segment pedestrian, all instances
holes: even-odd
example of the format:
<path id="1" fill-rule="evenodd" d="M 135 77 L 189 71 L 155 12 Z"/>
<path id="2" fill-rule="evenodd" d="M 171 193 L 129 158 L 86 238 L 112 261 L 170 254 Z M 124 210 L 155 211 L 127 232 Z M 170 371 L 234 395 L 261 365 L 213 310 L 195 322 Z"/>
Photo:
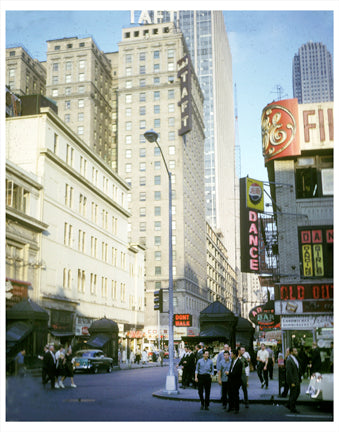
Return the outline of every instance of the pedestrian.
<path id="1" fill-rule="evenodd" d="M 136 363 L 139 365 L 141 358 L 141 352 L 139 347 L 138 346 L 136 353 Z"/>
<path id="2" fill-rule="evenodd" d="M 196 353 L 196 357 L 197 361 L 203 357 L 204 349 L 204 343 L 202 342 L 200 342 L 198 346 L 197 352 Z"/>
<path id="3" fill-rule="evenodd" d="M 195 387 L 195 380 L 194 382 L 196 364 L 195 360 L 195 356 L 191 348 L 192 347 L 188 347 L 188 361 L 187 366 L 188 372 L 187 370 L 188 376 L 187 380 L 188 384 L 188 388 L 192 383 L 192 387 Z"/>
<path id="4" fill-rule="evenodd" d="M 51 383 L 51 389 L 59 388 L 59 384 L 55 383 L 56 375 L 56 362 L 54 350 L 54 345 L 49 345 L 49 350 L 45 353 L 43 361 L 43 367 L 45 368 L 46 372 L 46 379 L 43 383 L 44 386 L 50 379 Z"/>
<path id="5" fill-rule="evenodd" d="M 316 342 L 313 342 L 312 344 L 311 357 L 309 365 L 311 377 L 314 373 L 318 372 L 321 372 L 322 366 L 320 351 L 318 347 Z"/>
<path id="6" fill-rule="evenodd" d="M 20 377 L 24 377 L 25 373 L 25 359 L 26 351 L 25 349 L 21 349 L 18 353 L 15 358 L 15 374 L 19 376 Z"/>
<path id="7" fill-rule="evenodd" d="M 272 349 L 268 346 L 266 349 L 269 355 L 268 360 L 267 366 L 268 374 L 270 379 L 273 380 L 273 372 L 275 361 L 274 357 L 274 353 Z"/>
<path id="8" fill-rule="evenodd" d="M 214 368 L 213 363 L 211 359 L 209 359 L 209 353 L 206 349 L 203 354 L 203 357 L 199 359 L 196 365 L 195 374 L 195 380 L 198 384 L 198 392 L 201 404 L 201 410 L 206 409 L 204 410 L 209 410 L 210 396 L 211 384 L 213 373 Z M 205 392 L 205 397 L 203 396 Z"/>
<path id="9" fill-rule="evenodd" d="M 290 348 L 290 354 L 287 359 L 286 364 L 286 376 L 287 382 L 289 386 L 290 392 L 288 407 L 292 413 L 300 413 L 296 408 L 296 402 L 300 393 L 300 382 L 301 384 L 300 366 L 297 358 L 298 352 L 297 348 L 293 347 L 294 348 Z"/>
<path id="10" fill-rule="evenodd" d="M 182 366 L 182 383 L 181 388 L 185 389 L 189 384 L 188 365 L 188 360 L 189 356 L 188 349 L 189 348 L 185 347 L 181 358 L 178 364 L 177 363 L 177 367 Z"/>
<path id="11" fill-rule="evenodd" d="M 284 364 L 283 372 L 284 382 L 284 389 L 282 393 L 282 397 L 287 397 L 289 389 L 289 386 L 287 382 L 286 375 L 286 363 L 287 359 L 290 354 L 289 348 L 287 348 L 285 353 Z"/>
<path id="12" fill-rule="evenodd" d="M 73 360 L 72 348 L 71 345 L 70 345 L 67 350 L 65 355 L 64 370 L 65 375 L 61 378 L 61 383 L 63 384 L 64 380 L 68 377 L 70 378 L 71 382 L 71 387 L 76 388 L 77 386 L 74 382 Z M 64 388 L 63 386 L 61 387 Z"/>
<path id="13" fill-rule="evenodd" d="M 130 356 L 130 362 L 131 364 L 135 363 L 135 355 L 133 351 L 131 351 Z"/>
<path id="14" fill-rule="evenodd" d="M 56 380 L 59 387 L 64 388 L 63 384 L 61 380 L 62 376 L 64 376 L 64 371 L 65 349 L 63 345 L 61 345 L 60 344 L 59 349 L 55 354 L 56 364 Z M 62 356 L 62 359 L 59 361 L 60 356 Z"/>
<path id="15" fill-rule="evenodd" d="M 248 408 L 249 407 L 248 400 L 248 381 L 250 368 L 249 364 L 250 360 L 250 356 L 248 352 L 246 351 L 245 347 L 240 347 L 241 359 L 243 366 L 241 381 L 241 385 L 244 397 L 244 399 L 245 407 Z"/>
<path id="16" fill-rule="evenodd" d="M 230 356 L 230 348 L 228 344 L 226 343 L 225 343 L 222 350 L 219 353 L 217 357 L 217 359 L 216 366 L 218 371 L 219 363 L 224 360 L 224 353 L 227 351 L 229 354 Z"/>
<path id="17" fill-rule="evenodd" d="M 142 353 L 142 364 L 146 364 L 148 361 L 148 357 L 146 349 L 144 349 Z"/>
<path id="18" fill-rule="evenodd" d="M 232 411 L 236 414 L 240 413 L 239 412 L 239 390 L 241 385 L 242 379 L 243 363 L 241 359 L 241 350 L 239 346 L 236 350 L 232 350 L 231 355 L 232 361 L 228 377 L 229 379 L 229 407 L 228 412 Z"/>
<path id="19" fill-rule="evenodd" d="M 160 347 L 159 354 L 159 360 L 160 362 L 162 368 L 163 366 L 164 354 L 164 350 L 161 348 Z"/>
<path id="20" fill-rule="evenodd" d="M 38 357 L 41 361 L 42 359 L 42 383 L 44 384 L 46 380 L 47 376 L 47 373 L 45 365 L 44 358 L 49 349 L 49 346 L 47 345 L 44 346 L 44 351 L 42 355 L 38 355 Z"/>
<path id="21" fill-rule="evenodd" d="M 221 399 L 223 408 L 225 409 L 227 408 L 227 404 L 229 401 L 229 381 L 228 377 L 231 365 L 230 355 L 228 351 L 224 351 L 223 353 L 223 357 L 224 357 L 219 363 L 217 368 L 218 372 L 218 382 L 220 386 L 221 384 L 221 391 L 222 395 Z"/>
<path id="22" fill-rule="evenodd" d="M 267 367 L 268 363 L 268 359 L 269 355 L 267 351 L 264 343 L 261 343 L 261 348 L 262 349 L 258 350 L 257 357 L 257 373 L 261 383 L 261 388 L 268 388 L 268 371 Z"/>

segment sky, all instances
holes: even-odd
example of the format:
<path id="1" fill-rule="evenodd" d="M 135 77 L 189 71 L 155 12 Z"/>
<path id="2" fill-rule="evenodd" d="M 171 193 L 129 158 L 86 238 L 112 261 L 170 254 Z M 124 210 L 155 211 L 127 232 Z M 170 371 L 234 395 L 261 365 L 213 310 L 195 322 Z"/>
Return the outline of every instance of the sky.
<path id="1" fill-rule="evenodd" d="M 211 2 L 210 9 L 223 9 L 224 18 L 232 56 L 233 82 L 236 86 L 235 99 L 238 116 L 237 135 L 237 143 L 240 147 L 241 159 L 241 177 L 247 176 L 260 180 L 267 180 L 267 175 L 262 154 L 260 121 L 262 109 L 273 100 L 292 98 L 292 61 L 300 46 L 309 41 L 322 42 L 333 55 L 333 16 L 334 2 L 321 2 L 322 10 L 314 10 L 316 3 L 310 2 L 293 2 L 275 3 L 276 10 L 265 10 L 265 6 L 272 7 L 271 2 L 255 2 L 256 7 L 261 3 L 264 10 L 253 10 L 243 8 L 248 2 L 224 2 Z M 123 27 L 130 27 L 130 9 L 141 10 L 140 2 L 124 2 L 125 10 L 117 10 L 116 1 L 92 2 L 34 2 L 27 3 L 11 1 L 6 9 L 5 28 L 6 47 L 23 45 L 31 56 L 41 61 L 46 60 L 47 40 L 75 36 L 79 37 L 92 36 L 100 49 L 105 52 L 117 51 Z M 205 5 L 201 2 L 172 2 L 161 2 L 161 8 L 150 2 L 143 3 L 142 9 L 179 9 L 175 6 L 179 3 L 180 9 L 187 8 L 203 9 Z M 235 3 L 238 8 L 232 10 Z M 311 9 L 302 10 L 306 6 Z M 292 10 L 297 6 L 299 10 Z M 28 4 L 31 10 L 27 10 Z"/>

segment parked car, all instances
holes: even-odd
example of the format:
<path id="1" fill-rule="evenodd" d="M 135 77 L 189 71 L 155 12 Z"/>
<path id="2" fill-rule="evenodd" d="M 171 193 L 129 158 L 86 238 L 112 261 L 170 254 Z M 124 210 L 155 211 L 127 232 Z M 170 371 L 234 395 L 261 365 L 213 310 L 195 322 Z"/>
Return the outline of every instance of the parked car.
<path id="1" fill-rule="evenodd" d="M 90 349 L 77 351 L 73 360 L 74 370 L 76 372 L 84 371 L 85 372 L 97 373 L 101 370 L 107 371 L 109 374 L 113 368 L 113 359 L 105 356 L 104 352 L 102 350 Z"/>
<path id="2" fill-rule="evenodd" d="M 317 372 L 312 375 L 309 385 L 306 391 L 310 398 L 316 401 L 333 401 L 333 373 L 326 373 L 322 374 Z"/>

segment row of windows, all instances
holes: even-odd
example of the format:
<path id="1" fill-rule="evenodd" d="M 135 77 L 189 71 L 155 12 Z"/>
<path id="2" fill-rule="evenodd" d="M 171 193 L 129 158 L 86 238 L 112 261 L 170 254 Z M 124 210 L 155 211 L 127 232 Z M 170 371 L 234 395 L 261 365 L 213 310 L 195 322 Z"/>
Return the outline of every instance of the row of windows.
<path id="1" fill-rule="evenodd" d="M 30 197 L 29 191 L 22 187 L 16 184 L 11 180 L 6 179 L 6 205 L 20 211 L 24 213 L 28 213 L 29 203 L 29 195 Z"/>
<path id="2" fill-rule="evenodd" d="M 68 43 L 67 45 L 66 43 L 66 48 L 69 49 L 73 48 L 73 43 Z M 57 51 L 61 49 L 61 45 L 55 45 L 53 49 Z M 80 42 L 78 46 L 78 47 L 83 48 L 81 47 L 85 47 L 85 42 Z"/>
<path id="3" fill-rule="evenodd" d="M 153 101 L 159 101 L 160 99 L 160 90 L 159 92 L 158 90 L 153 92 Z M 139 102 L 146 102 L 146 92 L 142 92 L 140 93 L 139 94 Z M 175 95 L 174 90 L 175 89 L 169 89 L 167 95 L 168 95 L 168 99 L 173 99 Z M 126 94 L 125 97 L 125 102 L 127 103 L 131 103 L 133 102 L 132 98 L 132 94 Z"/>
<path id="4" fill-rule="evenodd" d="M 150 71 L 147 72 L 154 74 L 162 72 L 161 71 L 160 67 L 160 63 L 155 63 L 154 65 L 153 63 L 153 69 Z M 166 71 L 171 72 L 175 71 L 175 63 L 173 62 L 168 62 L 167 65 Z M 146 73 L 146 65 L 140 65 L 139 68 L 139 75 L 145 75 Z M 125 71 L 125 75 L 128 76 L 132 76 L 132 68 L 130 67 L 126 67 Z"/>
<path id="5" fill-rule="evenodd" d="M 60 64 L 59 62 L 56 62 L 52 63 L 52 71 L 55 72 L 59 72 L 60 70 Z M 66 61 L 65 64 L 65 71 L 71 71 L 73 67 L 73 62 L 69 61 Z M 86 60 L 80 60 L 79 59 L 78 64 L 79 69 L 84 69 L 86 65 Z"/>
<path id="6" fill-rule="evenodd" d="M 66 74 L 65 76 L 65 80 L 60 81 L 63 83 L 69 83 L 73 82 L 72 79 L 72 75 L 70 74 Z M 76 82 L 83 82 L 85 79 L 85 73 L 79 73 L 78 75 L 78 79 L 74 81 Z M 59 83 L 59 78 L 57 75 L 53 75 L 52 78 L 52 85 L 60 84 Z"/>
<path id="7" fill-rule="evenodd" d="M 139 54 L 139 62 L 146 61 L 148 55 L 149 55 L 154 59 L 160 59 L 160 54 L 161 54 L 159 50 L 155 50 L 151 53 L 141 52 Z M 125 62 L 128 63 L 132 63 L 133 59 L 133 54 L 126 54 L 125 57 Z M 167 58 L 174 58 L 175 52 L 175 50 L 173 49 L 168 49 L 167 52 Z"/>
<path id="8" fill-rule="evenodd" d="M 64 93 L 65 96 L 68 96 L 72 94 L 72 88 L 70 87 L 66 87 Z M 78 93 L 82 94 L 85 93 L 85 87 L 84 85 L 80 85 L 79 87 L 78 85 Z M 59 95 L 59 90 L 61 89 L 52 89 L 52 97 L 58 97 Z"/>
<path id="9" fill-rule="evenodd" d="M 150 122 L 148 121 L 150 120 L 139 120 L 139 129 L 146 129 Z M 161 119 L 159 118 L 157 118 L 153 120 L 154 128 L 160 128 L 161 123 Z M 132 121 L 126 121 L 125 124 L 125 131 L 131 131 L 132 129 Z M 172 140 L 176 139 L 175 138 L 175 133 L 173 130 L 172 133 L 168 136 L 172 136 L 173 137 Z M 169 111 L 170 113 L 174 112 L 174 103 L 173 106 L 173 110 L 169 106 Z M 174 120 L 171 120 L 171 124 L 173 121 Z"/>

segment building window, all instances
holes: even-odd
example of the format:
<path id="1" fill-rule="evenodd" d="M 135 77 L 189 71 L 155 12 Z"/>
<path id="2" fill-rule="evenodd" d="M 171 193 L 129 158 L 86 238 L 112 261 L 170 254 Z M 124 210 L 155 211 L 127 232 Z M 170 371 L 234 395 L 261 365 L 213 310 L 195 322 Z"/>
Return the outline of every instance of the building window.
<path id="1" fill-rule="evenodd" d="M 78 102 L 78 108 L 83 108 L 84 106 L 84 99 L 79 99 Z"/>
<path id="2" fill-rule="evenodd" d="M 161 221 L 155 221 L 154 224 L 154 230 L 156 231 L 160 231 L 161 229 Z"/>
<path id="3" fill-rule="evenodd" d="M 145 102 L 146 100 L 146 94 L 145 92 L 141 92 L 139 95 L 139 102 Z"/>
<path id="4" fill-rule="evenodd" d="M 139 82 L 139 86 L 141 87 L 145 87 L 146 85 L 146 79 L 140 79 Z"/>
<path id="5" fill-rule="evenodd" d="M 84 113 L 83 112 L 79 112 L 78 115 L 78 121 L 82 121 L 80 122 L 84 121 Z"/>
<path id="6" fill-rule="evenodd" d="M 139 143 L 145 143 L 146 141 L 146 139 L 143 134 L 140 134 L 139 137 Z"/>
<path id="7" fill-rule="evenodd" d="M 295 171 L 296 193 L 296 198 L 300 199 L 319 198 L 333 195 L 333 155 L 323 156 L 302 157 L 297 159 Z"/>
<path id="8" fill-rule="evenodd" d="M 126 81 L 126 88 L 132 88 L 132 82 L 133 81 L 130 80 Z"/>
<path id="9" fill-rule="evenodd" d="M 52 66 L 52 71 L 55 72 L 59 71 L 59 63 L 53 63 Z"/>
<path id="10" fill-rule="evenodd" d="M 52 79 L 52 83 L 53 85 L 58 84 L 58 80 L 59 82 L 58 76 L 53 76 Z"/>
<path id="11" fill-rule="evenodd" d="M 146 231 L 146 222 L 140 222 L 139 225 L 139 230 L 140 232 L 145 231 Z"/>
<path id="12" fill-rule="evenodd" d="M 67 83 L 71 83 L 72 79 L 71 78 L 71 74 L 66 74 L 65 78 L 65 82 Z"/>
<path id="13" fill-rule="evenodd" d="M 65 95 L 70 95 L 71 93 L 71 87 L 66 87 L 65 90 Z"/>
<path id="14" fill-rule="evenodd" d="M 174 89 L 170 89 L 169 91 L 168 89 L 168 99 L 174 99 L 175 95 Z"/>
<path id="15" fill-rule="evenodd" d="M 159 170 L 161 169 L 161 165 L 160 161 L 155 161 L 154 164 L 154 168 L 155 170 Z"/>
<path id="16" fill-rule="evenodd" d="M 153 52 L 153 58 L 155 59 L 159 59 L 160 57 L 160 52 L 161 51 L 157 50 Z"/>
<path id="17" fill-rule="evenodd" d="M 83 135 L 84 131 L 84 126 L 78 126 L 78 130 L 77 128 L 78 131 L 78 135 Z"/>
<path id="18" fill-rule="evenodd" d="M 128 145 L 132 143 L 132 137 L 131 135 L 127 135 L 125 138 L 125 143 L 128 144 Z"/>
<path id="19" fill-rule="evenodd" d="M 52 97 L 57 97 L 58 95 L 58 89 L 53 89 L 52 92 Z"/>
<path id="20" fill-rule="evenodd" d="M 154 64 L 154 67 L 153 72 L 155 73 L 159 73 L 160 71 L 160 64 Z"/>
<path id="21" fill-rule="evenodd" d="M 6 205 L 22 212 L 26 213 L 28 209 L 29 192 L 22 187 L 17 185 L 12 181 L 6 179 Z"/>
<path id="22" fill-rule="evenodd" d="M 154 101 L 156 101 L 160 100 L 160 91 L 154 91 Z"/>
<path id="23" fill-rule="evenodd" d="M 61 46 L 60 48 L 60 45 L 55 45 L 54 48 L 54 50 L 60 50 Z"/>
<path id="24" fill-rule="evenodd" d="M 161 261 L 161 251 L 155 251 L 154 254 L 154 259 L 157 261 Z"/>
<path id="25" fill-rule="evenodd" d="M 85 74 L 83 73 L 79 73 L 78 80 L 79 82 L 83 82 L 85 78 Z"/>
<path id="26" fill-rule="evenodd" d="M 175 50 L 173 49 L 168 49 L 167 54 L 168 54 L 167 57 L 170 58 L 174 58 L 174 54 Z"/>
<path id="27" fill-rule="evenodd" d="M 154 128 L 160 128 L 160 119 L 154 119 Z"/>
<path id="28" fill-rule="evenodd" d="M 146 115 L 146 107 L 144 106 L 140 106 L 139 109 L 139 115 Z"/>
<path id="29" fill-rule="evenodd" d="M 139 157 L 146 157 L 146 148 L 140 148 L 139 151 Z"/>
<path id="30" fill-rule="evenodd" d="M 139 195 L 139 201 L 146 201 L 146 192 L 140 192 Z"/>
<path id="31" fill-rule="evenodd" d="M 154 209 L 154 216 L 161 216 L 161 207 L 159 206 L 155 206 Z"/>
<path id="32" fill-rule="evenodd" d="M 169 113 L 173 113 L 175 109 L 175 104 L 173 103 L 169 104 L 168 105 L 168 111 Z"/>
<path id="33" fill-rule="evenodd" d="M 160 276 L 161 274 L 161 266 L 156 266 L 155 269 L 155 275 L 158 276 L 156 275 Z"/>
<path id="34" fill-rule="evenodd" d="M 153 82 L 154 85 L 159 85 L 160 83 L 160 77 L 154 77 Z"/>
<path id="35" fill-rule="evenodd" d="M 146 73 L 146 66 L 144 65 L 140 65 L 139 70 L 139 74 L 141 75 Z"/>
<path id="36" fill-rule="evenodd" d="M 125 158 L 131 158 L 132 156 L 132 150 L 129 149 L 125 151 Z"/>
<path id="37" fill-rule="evenodd" d="M 154 175 L 154 185 L 160 185 L 161 183 L 161 177 L 160 175 L 156 175 L 155 177 Z"/>
<path id="38" fill-rule="evenodd" d="M 170 146 L 168 147 L 169 155 L 175 155 L 175 146 Z"/>
<path id="39" fill-rule="evenodd" d="M 141 61 L 145 61 L 146 59 L 146 53 L 144 52 L 140 52 L 139 55 L 139 60 Z"/>
<path id="40" fill-rule="evenodd" d="M 79 63 L 79 68 L 81 69 L 85 68 L 85 62 L 86 64 L 85 60 L 80 60 Z"/>
<path id="41" fill-rule="evenodd" d="M 160 246 L 161 244 L 161 236 L 155 236 L 154 239 L 154 245 L 156 246 Z"/>
<path id="42" fill-rule="evenodd" d="M 145 217 L 146 215 L 146 207 L 142 207 L 140 208 L 139 209 L 139 216 L 141 217 Z"/>
<path id="43" fill-rule="evenodd" d="M 146 171 L 146 164 L 145 162 L 141 162 L 139 165 L 139 171 L 141 172 Z"/>
<path id="44" fill-rule="evenodd" d="M 127 163 L 126 165 L 125 163 L 125 172 L 128 173 L 132 172 L 132 165 L 131 163 Z"/>
<path id="45" fill-rule="evenodd" d="M 130 67 L 126 67 L 126 68 L 125 72 L 126 76 L 131 76 L 132 72 L 132 68 Z"/>
<path id="46" fill-rule="evenodd" d="M 170 131 L 168 135 L 169 142 L 170 141 L 175 140 L 175 133 L 174 131 Z"/>
<path id="47" fill-rule="evenodd" d="M 84 85 L 80 85 L 78 88 L 79 93 L 84 93 L 85 91 L 85 86 Z"/>
<path id="48" fill-rule="evenodd" d="M 160 148 L 158 147 L 154 147 L 154 156 L 160 156 L 161 155 Z"/>
<path id="49" fill-rule="evenodd" d="M 146 120 L 140 120 L 139 125 L 140 125 L 139 128 L 141 129 L 145 129 L 146 127 Z"/>
<path id="50" fill-rule="evenodd" d="M 69 123 L 70 121 L 70 114 L 65 114 L 64 119 L 65 123 Z"/>
<path id="51" fill-rule="evenodd" d="M 125 102 L 127 103 L 131 103 L 132 101 L 132 95 L 130 94 L 126 94 L 125 97 Z"/>
<path id="52" fill-rule="evenodd" d="M 132 128 L 132 122 L 130 121 L 126 122 L 125 123 L 125 129 L 126 131 L 130 131 Z"/>
<path id="53" fill-rule="evenodd" d="M 146 178 L 145 176 L 141 176 L 139 179 L 139 185 L 142 186 L 146 186 Z"/>
<path id="54" fill-rule="evenodd" d="M 131 116 L 132 110 L 131 108 L 126 108 L 125 113 L 126 116 Z"/>
<path id="55" fill-rule="evenodd" d="M 170 71 L 174 71 L 174 62 L 169 62 L 168 65 L 168 69 L 166 70 Z"/>
<path id="56" fill-rule="evenodd" d="M 127 63 L 131 63 L 132 61 L 132 55 L 130 54 L 126 54 L 125 57 L 125 62 Z"/>
<path id="57" fill-rule="evenodd" d="M 154 191 L 154 199 L 155 201 L 160 200 L 161 200 L 161 191 Z"/>
<path id="58" fill-rule="evenodd" d="M 154 105 L 154 114 L 160 114 L 160 105 Z"/>

